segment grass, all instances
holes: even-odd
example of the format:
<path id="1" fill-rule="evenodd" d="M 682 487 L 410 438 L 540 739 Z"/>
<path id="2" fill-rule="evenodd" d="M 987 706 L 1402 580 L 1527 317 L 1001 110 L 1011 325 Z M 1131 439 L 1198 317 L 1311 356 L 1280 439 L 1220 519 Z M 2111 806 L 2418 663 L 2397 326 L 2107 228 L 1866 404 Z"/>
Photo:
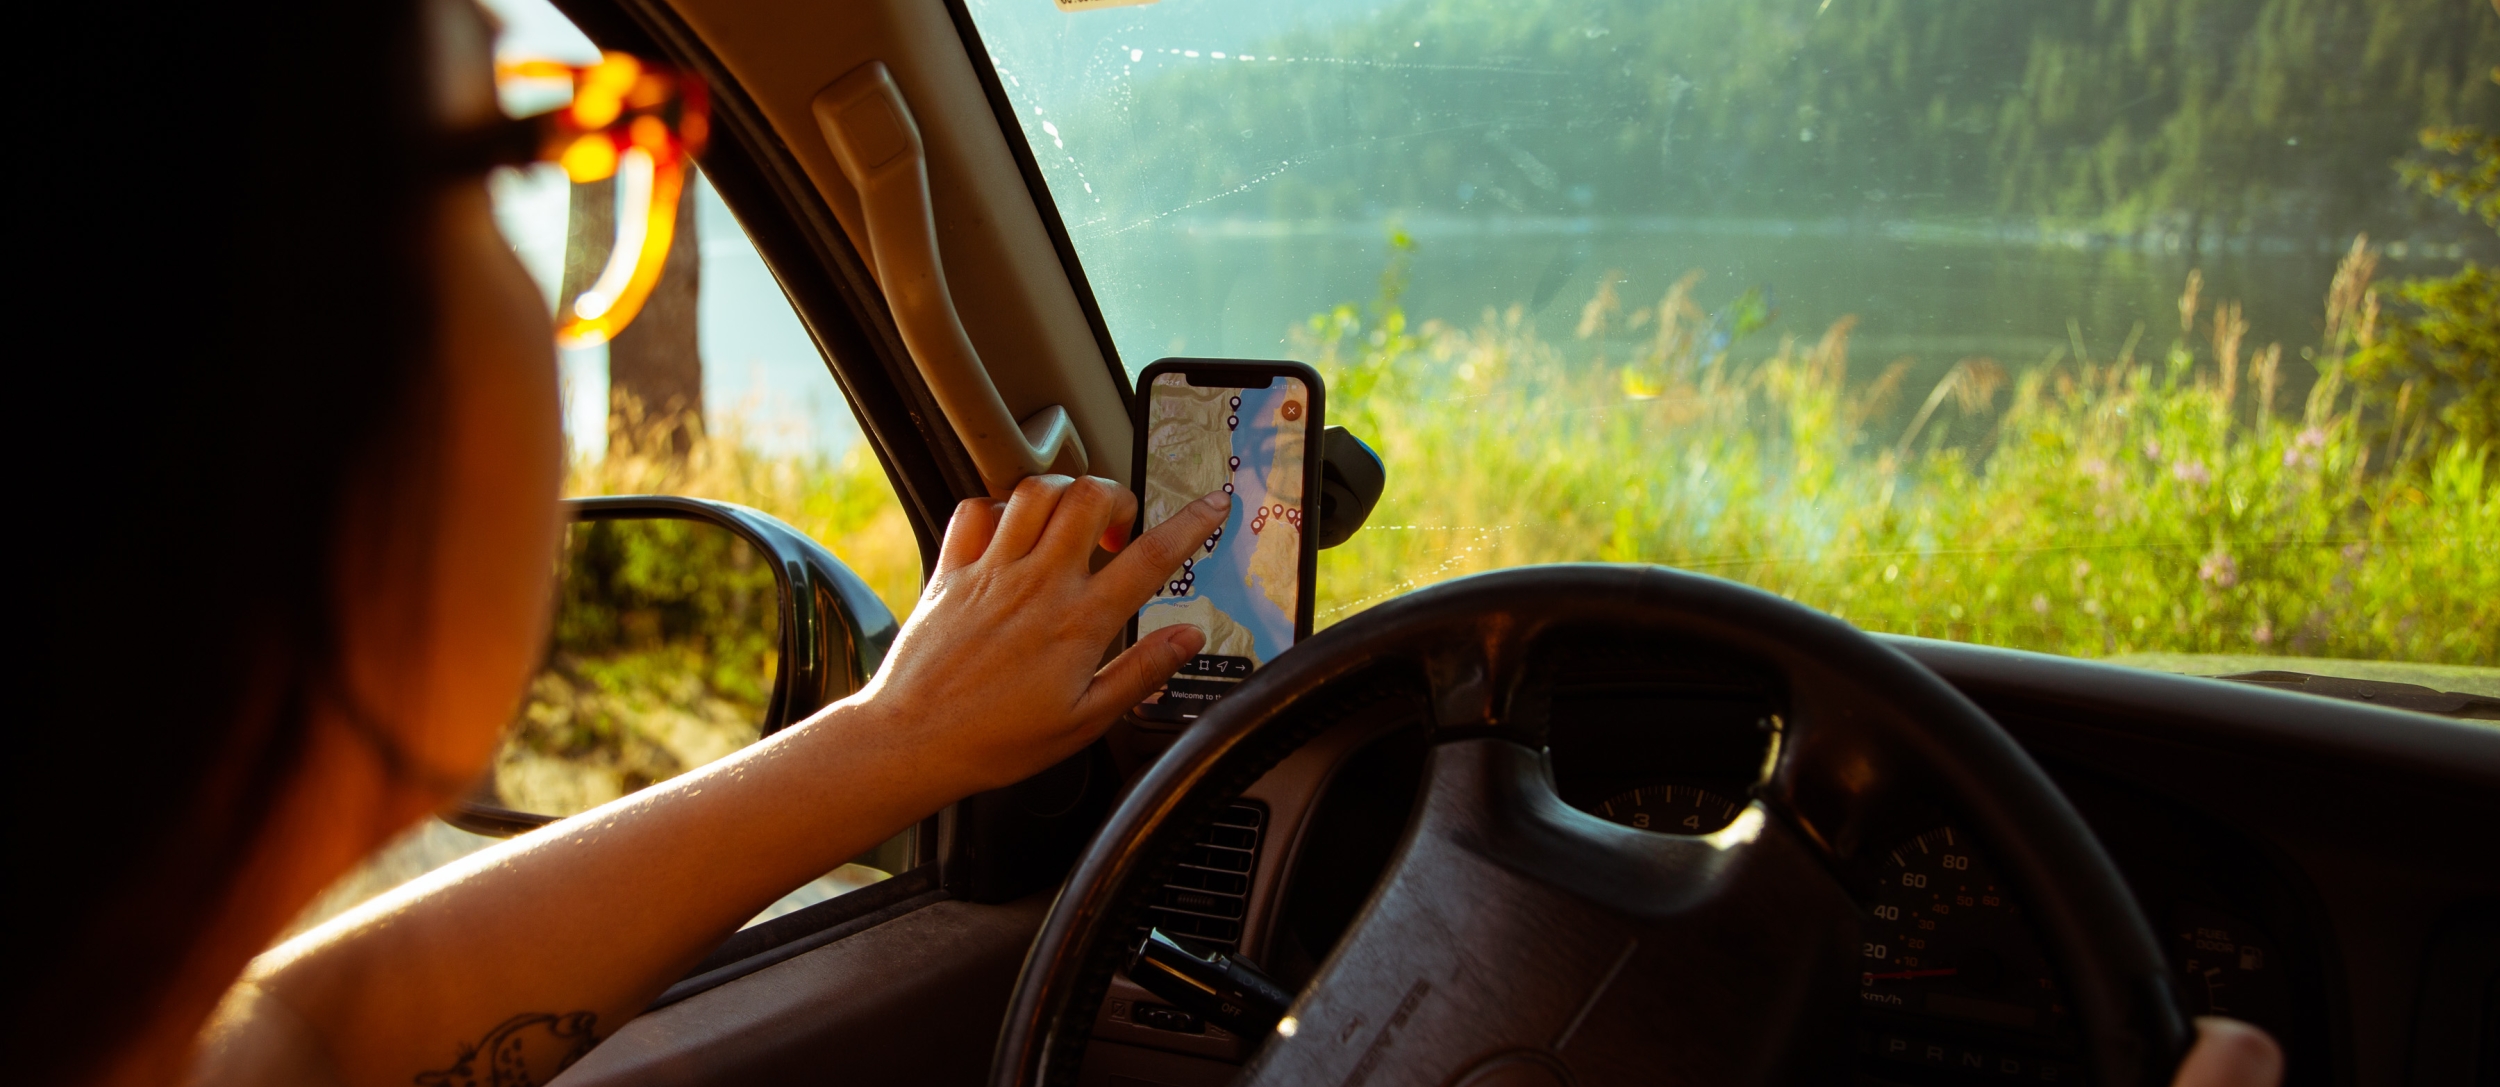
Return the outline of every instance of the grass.
<path id="1" fill-rule="evenodd" d="M 879 463 L 863 445 L 841 456 L 767 454 L 748 441 L 733 418 L 716 425 L 681 457 L 644 452 L 614 452 L 598 458 L 577 455 L 569 465 L 563 492 L 569 497 L 626 494 L 669 493 L 736 503 L 765 511 L 832 548 L 900 618 L 909 616 L 920 589 L 921 561 L 911 528 Z M 648 440 L 632 444 L 643 450 L 667 449 L 665 442 Z M 652 435 L 670 431 L 669 421 L 645 427 Z"/>
<path id="2" fill-rule="evenodd" d="M 1364 532 L 1319 560 L 1321 622 L 1444 578 L 1519 564 L 1571 560 L 1652 562 L 1731 577 L 1832 612 L 1865 628 L 2088 656 L 2143 652 L 2249 653 L 2500 665 L 2500 489 L 2491 449 L 2456 441 L 2426 451 L 2421 472 L 2377 472 L 2359 404 L 2331 355 L 2300 404 L 2276 403 L 2286 378 L 2280 345 L 2244 353 L 2236 305 L 2203 306 L 2192 283 L 2180 302 L 2180 336 L 2158 356 L 2054 357 L 2016 376 L 1987 358 L 1958 362 L 1898 433 L 1882 432 L 1904 367 L 1852 382 L 1846 318 L 1810 342 L 1784 337 L 1761 358 L 1741 362 L 1746 315 L 1708 319 L 1686 297 L 1691 278 L 1626 320 L 1609 290 L 1592 299 L 1577 341 L 1553 344 L 1534 335 L 1516 306 L 1465 327 L 1432 320 L 1411 327 L 1395 302 L 1396 266 L 1369 313 L 1344 305 L 1299 329 L 1297 346 L 1330 380 L 1335 418 L 1368 438 L 1389 462 L 1390 489 Z M 2353 318 L 2369 262 L 2359 246 L 2338 283 L 2328 328 Z"/>
<path id="3" fill-rule="evenodd" d="M 2237 305 L 2204 300 L 2192 275 L 2166 348 L 2136 337 L 2107 358 L 2061 352 L 2017 374 L 1992 359 L 1962 359 L 1930 390 L 1902 389 L 1900 362 L 1869 378 L 1851 374 L 1849 318 L 1810 338 L 1770 337 L 1758 298 L 1707 316 L 1690 300 L 1691 277 L 1628 316 L 1609 286 L 1589 301 L 1578 337 L 1561 343 L 1538 337 L 1517 306 L 1467 324 L 1409 320 L 1396 302 L 1405 267 L 1392 265 L 1372 306 L 1342 305 L 1296 329 L 1295 351 L 1328 377 L 1334 418 L 1366 437 L 1389 463 L 1389 490 L 1365 530 L 1319 559 L 1320 625 L 1441 579 L 1528 563 L 1589 560 L 1661 563 L 1752 583 L 1873 629 L 2096 657 L 2135 653 L 2239 653 L 2500 665 L 2500 472 L 2493 450 L 2365 411 L 2344 375 L 2338 330 L 2368 319 L 2371 258 L 2358 244 L 2328 294 L 2325 343 L 2304 350 L 2246 344 Z M 888 484 L 872 458 L 769 457 L 718 431 L 681 461 L 621 455 L 574 464 L 568 494 L 670 491 L 742 503 L 772 512 L 826 543 L 905 615 L 918 588 L 919 556 Z"/>

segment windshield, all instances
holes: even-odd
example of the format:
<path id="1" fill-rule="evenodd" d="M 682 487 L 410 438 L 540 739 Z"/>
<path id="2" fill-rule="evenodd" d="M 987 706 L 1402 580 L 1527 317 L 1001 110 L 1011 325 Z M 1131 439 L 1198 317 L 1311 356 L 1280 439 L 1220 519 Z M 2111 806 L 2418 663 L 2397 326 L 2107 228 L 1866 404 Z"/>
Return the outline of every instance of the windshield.
<path id="1" fill-rule="evenodd" d="M 2500 116 L 2500 13 L 2450 0 L 2327 6 L 2277 0 L 1897 4 L 1854 0 L 1192 0 L 1064 13 L 1045 0 L 970 0 L 969 8 L 1130 373 L 1169 355 L 1302 359 L 1326 377 L 1331 418 L 1367 439 L 1388 463 L 1388 491 L 1366 530 L 1319 560 L 1319 626 L 1436 580 L 1518 564 L 1573 560 L 1657 562 L 1758 584 L 1869 628 L 2221 673 L 2294 657 L 2483 666 L 2500 663 L 2500 465 L 2500 289 L 2483 269 L 2500 257 L 2500 138 L 2470 124 Z M 2375 677 L 2500 692 L 2482 669 L 2419 667 Z"/>

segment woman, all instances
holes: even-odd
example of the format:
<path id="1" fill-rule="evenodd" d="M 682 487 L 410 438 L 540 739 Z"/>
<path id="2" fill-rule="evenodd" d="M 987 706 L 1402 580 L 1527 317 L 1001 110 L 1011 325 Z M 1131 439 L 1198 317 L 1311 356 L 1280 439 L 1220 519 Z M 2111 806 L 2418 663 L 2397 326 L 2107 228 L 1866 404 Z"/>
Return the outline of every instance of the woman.
<path id="1" fill-rule="evenodd" d="M 55 508 L 81 511 L 74 530 L 43 534 L 35 554 L 46 639 L 30 765 L 75 789 L 80 805 L 14 821 L 33 969 L 12 1026 L 35 1082 L 398 1084 L 464 1080 L 488 1036 L 520 1040 L 514 1077 L 540 1083 L 629 1018 L 745 919 L 786 891 L 965 794 L 1017 781 L 1083 747 L 1204 643 L 1194 628 L 1166 628 L 1097 670 L 1101 647 L 1227 511 L 1219 492 L 1122 547 L 1134 500 L 1109 480 L 1027 479 L 1009 502 L 965 501 L 950 521 L 934 577 L 881 674 L 865 691 L 734 756 L 443 870 L 262 955 L 304 903 L 375 848 L 444 804 L 483 770 L 545 636 L 561 442 L 548 315 L 493 223 L 481 170 L 446 151 L 495 117 L 487 23 L 463 0 L 166 6 L 30 39 L 112 47 L 114 78 L 90 79 L 53 119 L 77 169 L 47 170 L 42 200 L 65 266 L 34 308 L 61 341 L 102 352 L 46 363 L 45 403 L 106 407 L 127 469 L 43 471 Z M 2261 1033 L 2212 1022 L 2181 1083 L 2273 1083 L 2280 1061 Z"/>

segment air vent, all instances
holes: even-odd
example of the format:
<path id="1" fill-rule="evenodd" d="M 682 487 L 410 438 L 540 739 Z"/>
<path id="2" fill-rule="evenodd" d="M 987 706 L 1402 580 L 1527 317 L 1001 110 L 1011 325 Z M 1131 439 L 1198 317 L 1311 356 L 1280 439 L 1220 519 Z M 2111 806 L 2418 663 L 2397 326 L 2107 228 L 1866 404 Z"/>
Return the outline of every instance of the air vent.
<path id="1" fill-rule="evenodd" d="M 1168 933 L 1238 951 L 1267 810 L 1259 804 L 1236 803 L 1221 811 L 1192 845 L 1169 881 L 1153 895 L 1148 907 L 1149 923 Z"/>

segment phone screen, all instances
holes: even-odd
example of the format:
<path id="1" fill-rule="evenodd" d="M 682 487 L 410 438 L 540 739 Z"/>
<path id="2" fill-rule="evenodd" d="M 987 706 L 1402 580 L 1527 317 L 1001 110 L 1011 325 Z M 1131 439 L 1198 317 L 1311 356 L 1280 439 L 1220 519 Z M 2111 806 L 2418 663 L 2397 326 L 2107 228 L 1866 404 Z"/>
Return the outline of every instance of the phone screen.
<path id="1" fill-rule="evenodd" d="M 1282 373 L 1227 377 L 1166 372 L 1149 374 L 1142 446 L 1142 526 L 1159 525 L 1176 510 L 1219 488 L 1233 495 L 1230 514 L 1135 617 L 1138 637 L 1172 624 L 1194 624 L 1206 634 L 1206 646 L 1159 691 L 1137 707 L 1138 717 L 1159 722 L 1192 721 L 1252 673 L 1292 645 L 1306 626 L 1304 578 L 1307 464 L 1313 431 L 1312 392 L 1306 381 Z M 1225 387 L 1216 381 L 1240 381 L 1265 387 Z"/>

